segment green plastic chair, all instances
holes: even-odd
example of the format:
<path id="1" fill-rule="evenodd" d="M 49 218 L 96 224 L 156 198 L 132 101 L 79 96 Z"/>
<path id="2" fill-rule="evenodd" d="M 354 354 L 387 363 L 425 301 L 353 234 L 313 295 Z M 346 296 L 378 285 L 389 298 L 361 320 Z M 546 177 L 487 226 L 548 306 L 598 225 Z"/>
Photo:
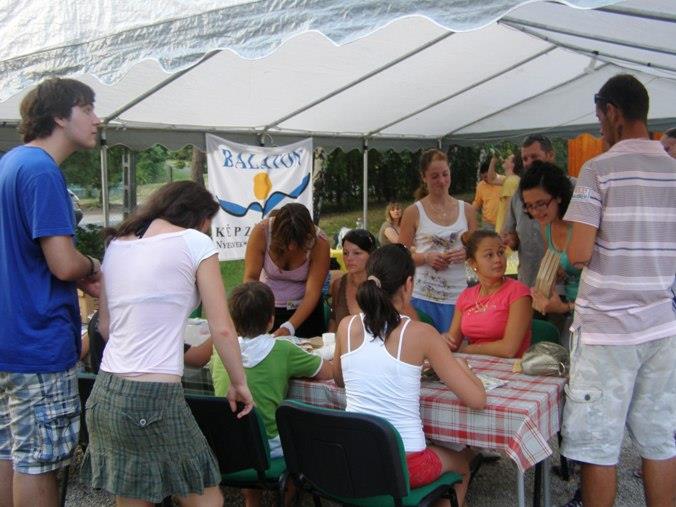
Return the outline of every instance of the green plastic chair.
<path id="1" fill-rule="evenodd" d="M 197 395 L 186 392 L 186 401 L 192 412 L 200 429 L 206 438 L 217 459 L 221 473 L 221 485 L 250 489 L 267 489 L 275 492 L 277 505 L 282 507 L 287 474 L 284 458 L 271 458 L 268 442 L 263 423 L 255 408 L 247 415 L 238 419 L 231 410 L 227 399 L 213 396 Z"/>
<path id="2" fill-rule="evenodd" d="M 434 323 L 432 319 L 428 314 L 421 310 L 417 309 L 416 310 L 416 311 L 421 322 L 427 323 L 428 324 L 434 326 Z"/>
<path id="3" fill-rule="evenodd" d="M 315 506 L 321 505 L 320 497 L 345 505 L 381 507 L 392 506 L 429 506 L 440 498 L 449 498 L 454 507 L 458 505 L 453 485 L 462 481 L 462 476 L 453 472 L 447 472 L 434 482 L 416 489 L 410 488 L 404 448 L 399 434 L 391 424 L 384 419 L 372 415 L 322 408 L 287 399 L 277 408 L 276 417 L 289 475 L 300 487 L 313 495 Z"/>
<path id="4" fill-rule="evenodd" d="M 531 344 L 533 345 L 537 343 L 546 341 L 560 344 L 560 334 L 558 328 L 550 322 L 538 319 L 532 319 L 532 335 Z"/>

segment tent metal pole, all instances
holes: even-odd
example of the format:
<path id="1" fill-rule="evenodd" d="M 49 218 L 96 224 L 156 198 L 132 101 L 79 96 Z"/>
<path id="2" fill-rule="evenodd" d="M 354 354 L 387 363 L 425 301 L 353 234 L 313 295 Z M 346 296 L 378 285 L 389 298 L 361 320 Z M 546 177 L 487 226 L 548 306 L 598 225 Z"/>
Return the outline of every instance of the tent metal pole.
<path id="1" fill-rule="evenodd" d="M 527 63 L 536 59 L 556 49 L 556 46 L 553 45 L 548 48 L 517 62 L 508 67 L 501 70 L 452 94 L 444 97 L 435 101 L 389 123 L 371 131 L 366 135 L 372 136 L 394 125 L 404 121 L 423 112 L 476 88 Z"/>
<path id="2" fill-rule="evenodd" d="M 446 134 L 444 137 L 448 137 L 461 130 L 510 109 L 537 97 L 545 94 L 567 85 L 587 75 L 588 75 L 586 71 L 564 82 L 551 87 L 545 90 L 529 96 L 516 102 L 473 121 L 463 125 Z M 609 65 L 609 63 L 604 63 L 592 71 L 595 72 Z"/>
<path id="3" fill-rule="evenodd" d="M 641 67 L 645 67 L 672 72 L 676 72 L 676 68 L 653 63 L 628 58 L 603 52 L 596 50 L 592 50 L 578 46 L 554 40 L 542 34 L 523 26 L 510 25 L 513 29 L 519 30 L 532 36 L 562 48 L 568 49 L 572 51 L 591 56 L 595 55 L 607 61 L 607 59 L 612 59 L 637 65 Z"/>
<path id="4" fill-rule="evenodd" d="M 367 230 L 368 226 L 368 221 L 367 217 L 368 207 L 368 139 L 364 137 L 363 144 L 363 223 L 362 228 Z"/>
<path id="5" fill-rule="evenodd" d="M 665 13 L 655 13 L 644 10 L 609 6 L 607 7 L 600 7 L 593 10 L 616 14 L 645 19 L 672 23 L 676 22 L 676 16 Z"/>
<path id="6" fill-rule="evenodd" d="M 646 46 L 621 40 L 614 38 L 599 36 L 561 28 L 546 24 L 529 21 L 520 20 L 515 18 L 505 17 L 498 21 L 499 24 L 504 24 L 513 28 L 528 27 L 535 29 L 546 30 L 552 32 L 575 37 L 616 45 L 663 54 L 674 56 L 676 51 L 669 49 L 652 46 Z"/>
<path id="7" fill-rule="evenodd" d="M 103 219 L 104 227 L 109 227 L 110 223 L 109 208 L 108 179 L 108 150 L 106 129 L 105 127 L 100 130 L 100 156 L 101 178 L 101 193 L 103 213 Z"/>
<path id="8" fill-rule="evenodd" d="M 384 71 L 419 53 L 440 42 L 455 34 L 455 32 L 447 32 L 389 62 L 337 89 L 319 98 L 300 108 L 295 110 L 265 126 L 262 132 L 264 133 L 285 121 L 300 114 L 329 99 L 359 84 Z"/>
<path id="9" fill-rule="evenodd" d="M 191 66 L 175 73 L 151 88 L 128 103 L 122 106 L 108 115 L 106 118 L 102 119 L 102 124 L 106 125 L 111 121 L 158 91 L 162 89 L 171 83 L 210 59 L 221 51 L 219 50 L 215 50 L 206 54 L 202 59 Z"/>

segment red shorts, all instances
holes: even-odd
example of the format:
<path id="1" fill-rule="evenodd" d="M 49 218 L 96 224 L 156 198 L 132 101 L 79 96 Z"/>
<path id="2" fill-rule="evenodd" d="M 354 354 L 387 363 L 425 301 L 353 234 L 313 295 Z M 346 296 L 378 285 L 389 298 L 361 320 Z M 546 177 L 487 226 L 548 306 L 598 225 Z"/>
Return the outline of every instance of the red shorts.
<path id="1" fill-rule="evenodd" d="M 422 451 L 410 453 L 406 453 L 406 459 L 409 475 L 410 488 L 414 489 L 423 486 L 432 482 L 440 477 L 442 469 L 442 463 L 437 454 L 428 447 Z"/>

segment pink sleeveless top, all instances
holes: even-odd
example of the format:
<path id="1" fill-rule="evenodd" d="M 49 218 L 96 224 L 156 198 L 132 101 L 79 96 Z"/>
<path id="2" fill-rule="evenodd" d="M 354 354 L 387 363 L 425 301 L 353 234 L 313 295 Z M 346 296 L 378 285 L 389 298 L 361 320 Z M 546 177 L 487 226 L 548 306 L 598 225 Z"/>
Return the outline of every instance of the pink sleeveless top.
<path id="1" fill-rule="evenodd" d="M 263 267 L 260 275 L 259 280 L 269 286 L 273 293 L 275 298 L 275 306 L 279 308 L 296 308 L 305 294 L 305 286 L 309 271 L 310 261 L 308 252 L 305 262 L 300 266 L 292 270 L 283 270 L 276 265 L 270 256 L 269 245 L 270 245 L 271 223 L 270 219 L 264 223 L 266 239 L 266 246 Z"/>

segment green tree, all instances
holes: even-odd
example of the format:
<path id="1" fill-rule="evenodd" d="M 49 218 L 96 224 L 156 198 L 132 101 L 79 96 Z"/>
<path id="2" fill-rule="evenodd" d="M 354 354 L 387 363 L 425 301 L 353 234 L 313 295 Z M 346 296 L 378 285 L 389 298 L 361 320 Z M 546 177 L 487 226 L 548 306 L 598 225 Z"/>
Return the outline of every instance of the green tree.
<path id="1" fill-rule="evenodd" d="M 137 157 L 136 168 L 137 182 L 140 184 L 154 183 L 162 180 L 165 174 L 165 166 L 166 162 L 169 157 L 169 151 L 163 146 L 159 145 L 155 145 L 140 152 Z"/>
<path id="2" fill-rule="evenodd" d="M 88 195 L 92 196 L 92 190 L 96 189 L 100 191 L 101 185 L 100 152 L 97 150 L 87 150 L 85 151 L 77 151 L 67 158 L 61 166 L 68 184 L 81 186 L 86 189 Z M 115 146 L 108 150 L 108 175 L 109 185 L 113 186 L 119 183 L 122 178 L 121 161 L 124 147 Z"/>

